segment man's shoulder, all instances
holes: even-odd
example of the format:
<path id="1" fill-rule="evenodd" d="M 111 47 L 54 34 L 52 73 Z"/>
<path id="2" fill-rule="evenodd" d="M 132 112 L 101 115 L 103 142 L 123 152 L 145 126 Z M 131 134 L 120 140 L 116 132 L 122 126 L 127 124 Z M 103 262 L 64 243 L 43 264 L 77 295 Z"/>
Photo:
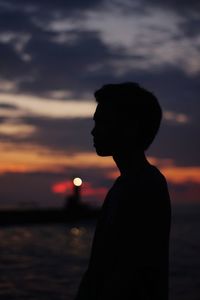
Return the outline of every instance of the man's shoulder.
<path id="1" fill-rule="evenodd" d="M 141 185 L 143 186 L 148 185 L 153 185 L 162 184 L 166 185 L 166 180 L 164 176 L 158 168 L 150 164 L 144 168 L 140 171 L 135 173 L 130 173 L 124 176 L 120 176 L 116 181 L 115 184 L 118 188 L 120 186 L 126 188 L 135 188 Z"/>
<path id="2" fill-rule="evenodd" d="M 118 197 L 120 200 L 122 198 L 123 202 L 126 202 L 125 199 L 129 200 L 134 199 L 142 199 L 145 201 L 156 199 L 169 197 L 167 184 L 166 180 L 164 176 L 159 169 L 152 165 L 149 166 L 137 174 L 129 174 L 129 176 L 125 176 L 120 178 L 116 181 L 116 188 L 115 190 Z"/>

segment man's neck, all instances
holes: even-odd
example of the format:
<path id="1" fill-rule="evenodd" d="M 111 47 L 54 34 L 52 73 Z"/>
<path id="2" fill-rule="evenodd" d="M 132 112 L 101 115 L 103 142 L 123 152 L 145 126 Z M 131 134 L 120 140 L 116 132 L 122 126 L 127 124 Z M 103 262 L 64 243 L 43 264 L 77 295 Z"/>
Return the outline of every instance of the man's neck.
<path id="1" fill-rule="evenodd" d="M 148 164 L 148 162 L 145 156 L 144 152 L 140 151 L 132 151 L 134 152 L 122 153 L 118 153 L 113 155 L 113 158 L 122 176 L 124 176 L 130 174 L 134 174 L 138 172 L 140 170 L 146 165 Z"/>

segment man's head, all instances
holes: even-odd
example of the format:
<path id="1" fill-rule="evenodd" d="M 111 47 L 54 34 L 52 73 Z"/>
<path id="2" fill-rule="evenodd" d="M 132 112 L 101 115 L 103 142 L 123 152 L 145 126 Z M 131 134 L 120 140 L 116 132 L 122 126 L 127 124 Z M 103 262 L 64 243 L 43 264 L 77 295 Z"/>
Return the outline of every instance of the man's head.
<path id="1" fill-rule="evenodd" d="M 146 151 L 154 139 L 160 126 L 162 116 L 162 112 L 159 104 L 156 98 L 153 94 L 141 87 L 137 83 L 127 82 L 126 83 L 105 85 L 94 93 L 95 97 L 98 104 L 94 116 L 95 125 L 92 134 L 94 138 L 94 145 L 98 154 L 101 156 L 111 156 L 120 151 L 131 150 L 136 149 L 142 151 Z"/>

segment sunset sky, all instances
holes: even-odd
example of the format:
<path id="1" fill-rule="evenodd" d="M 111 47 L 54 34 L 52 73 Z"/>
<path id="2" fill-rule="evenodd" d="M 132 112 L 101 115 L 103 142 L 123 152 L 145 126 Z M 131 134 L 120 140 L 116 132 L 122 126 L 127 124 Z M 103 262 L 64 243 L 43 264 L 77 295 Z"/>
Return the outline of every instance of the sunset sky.
<path id="1" fill-rule="evenodd" d="M 84 1 L 44 0 L 0 0 L 0 142 L 1 152 L 0 161 L 0 207 L 21 206 L 62 206 L 65 195 L 70 192 L 69 182 L 74 175 L 83 178 L 83 201 L 100 204 L 107 190 L 118 173 L 111 158 L 100 158 L 95 155 L 90 134 L 93 124 L 92 118 L 96 105 L 93 95 L 94 91 L 106 83 L 114 83 L 128 81 L 137 82 L 154 93 L 158 98 L 164 113 L 163 123 L 155 141 L 147 153 L 149 160 L 159 168 L 167 178 L 171 196 L 173 202 L 200 202 L 200 141 L 199 137 L 200 117 L 200 2 L 195 0 L 164 1 L 154 0 L 88 0 Z"/>

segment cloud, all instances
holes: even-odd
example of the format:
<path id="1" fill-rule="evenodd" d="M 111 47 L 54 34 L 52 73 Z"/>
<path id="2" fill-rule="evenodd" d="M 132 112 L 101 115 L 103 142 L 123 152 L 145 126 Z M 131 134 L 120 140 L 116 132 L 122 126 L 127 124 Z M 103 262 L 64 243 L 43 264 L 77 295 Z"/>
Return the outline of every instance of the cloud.
<path id="1" fill-rule="evenodd" d="M 19 139 L 15 142 L 13 137 L 12 142 L 4 139 L 4 140 L 0 142 L 1 150 L 1 160 L 0 173 L 11 172 L 21 172 L 44 171 L 62 171 L 66 169 L 90 169 L 94 168 L 101 169 L 113 168 L 114 163 L 111 157 L 104 158 L 104 159 L 97 156 L 94 150 L 90 151 L 75 149 L 73 144 L 66 148 L 59 149 L 54 146 L 55 141 L 52 142 L 51 148 L 44 145 L 38 145 L 33 142 L 25 143 L 20 143 Z"/>
<path id="2" fill-rule="evenodd" d="M 164 173 L 167 178 L 169 182 L 176 184 L 182 184 L 191 182 L 195 184 L 200 184 L 200 167 L 180 167 L 173 165 L 169 166 L 166 166 L 162 168 L 162 172 Z"/>
<path id="3" fill-rule="evenodd" d="M 190 122 L 190 117 L 185 114 L 181 113 L 177 113 L 170 111 L 164 111 L 163 118 L 164 116 L 164 120 L 170 123 L 173 122 L 171 123 L 185 124 L 189 122 Z"/>
<path id="4" fill-rule="evenodd" d="M 83 118 L 92 116 L 96 106 L 96 103 L 88 100 L 73 100 L 69 99 L 68 101 L 64 101 L 56 99 L 46 98 L 40 98 L 28 95 L 18 94 L 17 95 L 13 94 L 5 94 L 1 93 L 0 96 L 0 100 L 4 104 L 2 108 L 6 108 L 5 104 L 13 109 L 13 104 L 16 110 L 17 109 L 21 111 L 21 115 L 28 116 L 33 116 L 55 118 Z"/>
<path id="5" fill-rule="evenodd" d="M 36 128 L 33 126 L 32 126 L 18 122 L 14 121 L 16 122 L 8 121 L 7 120 L 1 124 L 0 125 L 0 134 L 2 139 L 2 136 L 7 136 L 12 137 L 23 138 L 29 136 L 35 132 Z"/>
<path id="6" fill-rule="evenodd" d="M 184 17 L 170 10 L 164 10 L 157 7 L 151 7 L 150 5 L 145 8 L 145 13 L 134 12 L 123 14 L 118 7 L 105 8 L 104 10 L 88 12 L 87 19 L 85 24 L 86 28 L 92 28 L 100 32 L 102 40 L 112 49 L 117 49 L 123 53 L 125 59 L 120 62 L 120 60 L 113 64 L 114 68 L 116 65 L 115 71 L 120 70 L 120 64 L 123 69 L 120 71 L 124 73 L 133 68 L 147 70 L 151 68 L 158 68 L 165 65 L 173 65 L 189 74 L 194 74 L 200 72 L 199 56 L 200 34 L 195 37 L 183 36 L 182 24 L 187 21 Z M 142 57 L 142 59 L 137 59 L 137 57 Z"/>
<path id="7" fill-rule="evenodd" d="M 10 93 L 8 92 L 12 93 L 16 92 L 16 85 L 17 87 L 15 80 L 9 80 L 1 79 L 0 82 L 0 93 L 6 93 L 4 92 Z"/>
<path id="8" fill-rule="evenodd" d="M 84 12 L 83 16 L 77 20 L 62 18 L 54 20 L 48 24 L 50 30 L 57 32 L 68 32 L 71 30 L 77 31 L 80 27 L 85 29 L 85 31 L 92 30 L 98 32 L 103 43 L 112 51 L 117 51 L 122 53 L 121 58 L 116 59 L 114 58 L 110 60 L 113 70 L 119 74 L 127 72 L 130 68 L 141 69 L 158 68 L 164 65 L 173 65 L 189 74 L 194 74 L 198 73 L 200 69 L 199 60 L 199 51 L 200 35 L 194 36 L 184 35 L 183 25 L 191 21 L 172 10 L 164 10 L 160 7 L 153 7 L 146 4 L 145 12 L 132 9 L 128 12 L 121 9 L 123 5 L 115 2 L 110 3 L 106 2 L 104 6 L 97 10 L 91 10 Z"/>
<path id="9" fill-rule="evenodd" d="M 54 3 L 34 1 L 19 1 L 18 6 L 8 1 L 7 10 L 5 4 L 1 22 L 0 51 L 6 62 L 1 75 L 3 78 L 18 79 L 18 89 L 22 92 L 28 92 L 36 94 L 48 93 L 52 90 L 71 90 L 75 95 L 86 93 L 104 81 L 119 80 L 131 72 L 162 72 L 162 69 L 171 66 L 186 73 L 189 77 L 198 75 L 200 70 L 199 57 L 200 33 L 192 36 L 184 32 L 191 27 L 196 18 L 178 14 L 175 9 L 163 9 L 161 2 L 157 1 L 148 2 L 145 6 L 136 1 L 109 1 L 87 1 L 84 5 L 79 2 L 72 4 L 61 1 Z M 45 4 L 47 9 L 42 9 Z M 156 3 L 154 7 L 150 5 Z M 75 12 L 79 11 L 78 16 Z"/>

